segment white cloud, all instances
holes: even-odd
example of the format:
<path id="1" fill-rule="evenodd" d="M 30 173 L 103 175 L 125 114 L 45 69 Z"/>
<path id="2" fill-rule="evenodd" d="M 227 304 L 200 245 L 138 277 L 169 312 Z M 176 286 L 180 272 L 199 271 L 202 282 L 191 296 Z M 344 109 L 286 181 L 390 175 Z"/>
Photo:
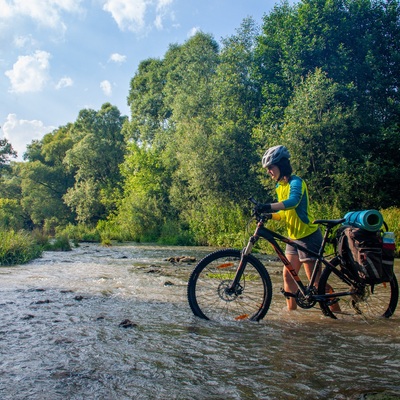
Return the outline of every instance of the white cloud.
<path id="1" fill-rule="evenodd" d="M 103 10 L 110 12 L 112 16 L 121 30 L 129 30 L 135 32 L 139 32 L 144 28 L 145 24 L 145 15 L 148 2 L 145 0 L 107 0 L 104 5 Z"/>
<path id="2" fill-rule="evenodd" d="M 4 0 L 0 0 L 0 7 L 1 11 L 0 20 L 11 19 L 20 16 L 30 18 L 40 24 L 40 25 L 54 29 L 60 29 L 65 32 L 66 27 L 62 20 L 62 12 L 74 13 L 82 11 L 80 7 L 82 0 Z"/>
<path id="3" fill-rule="evenodd" d="M 155 27 L 159 30 L 163 30 L 163 21 L 166 16 L 168 13 L 168 6 L 172 4 L 173 0 L 158 0 L 156 10 L 157 14 L 155 18 L 154 23 Z"/>
<path id="4" fill-rule="evenodd" d="M 10 79 L 11 85 L 10 91 L 16 93 L 37 92 L 42 90 L 48 79 L 50 53 L 38 50 L 33 55 L 19 56 L 17 62 L 13 65 L 13 69 L 5 72 L 5 75 Z"/>
<path id="5" fill-rule="evenodd" d="M 154 20 L 154 24 L 158 30 L 163 28 L 163 20 L 167 14 L 168 8 L 173 2 L 175 0 L 106 0 L 103 7 L 104 10 L 110 12 L 113 18 L 121 30 L 128 30 L 134 32 L 142 32 L 146 27 L 146 16 L 149 11 L 155 10 L 156 16 Z"/>
<path id="6" fill-rule="evenodd" d="M 57 82 L 56 88 L 57 90 L 60 89 L 67 87 L 69 87 L 73 85 L 73 81 L 72 78 L 68 77 L 62 77 L 58 83 Z"/>
<path id="7" fill-rule="evenodd" d="M 25 36 L 18 36 L 14 38 L 14 43 L 17 48 L 23 48 L 27 46 L 35 46 L 37 43 L 35 39 L 33 39 L 32 35 L 29 35 Z"/>
<path id="8" fill-rule="evenodd" d="M 163 28 L 163 19 L 161 15 L 156 15 L 156 17 L 154 23 L 155 27 L 159 30 L 162 30 Z"/>
<path id="9" fill-rule="evenodd" d="M 126 61 L 127 57 L 124 55 L 122 55 L 117 53 L 113 53 L 110 57 L 109 61 L 111 61 L 117 63 L 122 63 Z"/>
<path id="10" fill-rule="evenodd" d="M 103 92 L 106 96 L 111 96 L 112 94 L 112 87 L 111 83 L 107 80 L 105 80 L 100 83 L 100 86 Z"/>
<path id="11" fill-rule="evenodd" d="M 52 132 L 56 128 L 52 126 L 46 127 L 41 121 L 35 120 L 19 120 L 16 114 L 8 114 L 6 122 L 3 124 L 2 128 L 5 137 L 11 144 L 18 154 L 18 160 L 21 161 L 23 154 L 26 150 L 26 146 L 32 142 L 32 140 L 41 140 L 45 134 Z"/>
<path id="12" fill-rule="evenodd" d="M 188 33 L 188 37 L 192 37 L 193 36 L 197 33 L 200 32 L 200 28 L 198 27 L 193 27 L 193 29 L 192 27 Z"/>

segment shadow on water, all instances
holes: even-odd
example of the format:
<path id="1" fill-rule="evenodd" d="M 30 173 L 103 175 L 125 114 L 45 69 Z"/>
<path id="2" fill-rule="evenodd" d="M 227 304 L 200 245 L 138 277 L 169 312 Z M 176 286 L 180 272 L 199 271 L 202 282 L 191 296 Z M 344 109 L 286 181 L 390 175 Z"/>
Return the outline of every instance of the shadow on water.
<path id="1" fill-rule="evenodd" d="M 335 321 L 324 317 L 317 308 L 290 313 L 283 310 L 284 300 L 276 293 L 270 311 L 262 322 L 220 323 L 199 320 L 192 315 L 186 300 L 186 281 L 194 265 L 168 262 L 167 258 L 183 254 L 200 258 L 212 249 L 206 248 L 185 248 L 154 246 L 118 246 L 106 248 L 95 245 L 85 245 L 69 253 L 45 253 L 43 258 L 27 265 L 0 269 L 1 288 L 0 295 L 0 399 L 156 399 L 358 399 L 364 393 L 400 392 L 400 368 L 399 311 L 389 320 L 370 321 Z M 280 267 L 270 265 L 275 289 L 280 287 Z"/>

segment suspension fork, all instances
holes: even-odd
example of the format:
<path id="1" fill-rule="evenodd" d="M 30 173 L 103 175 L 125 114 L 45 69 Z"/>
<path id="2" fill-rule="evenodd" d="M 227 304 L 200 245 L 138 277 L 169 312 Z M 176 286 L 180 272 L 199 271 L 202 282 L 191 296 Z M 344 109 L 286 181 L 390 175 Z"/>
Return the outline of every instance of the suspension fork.
<path id="1" fill-rule="evenodd" d="M 249 254 L 251 254 L 253 248 L 255 244 L 259 239 L 259 236 L 255 233 L 254 235 L 250 237 L 248 243 L 241 253 L 241 258 L 234 278 L 231 285 L 227 290 L 228 292 L 233 293 L 234 293 L 236 289 L 239 285 L 239 283 L 243 275 L 245 268 L 247 264 L 247 258 Z"/>

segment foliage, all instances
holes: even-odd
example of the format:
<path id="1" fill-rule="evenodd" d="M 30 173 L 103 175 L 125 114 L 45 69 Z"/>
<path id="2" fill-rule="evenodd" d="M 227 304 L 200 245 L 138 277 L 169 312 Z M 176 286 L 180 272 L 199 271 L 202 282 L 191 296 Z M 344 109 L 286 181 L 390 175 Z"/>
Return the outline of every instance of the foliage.
<path id="1" fill-rule="evenodd" d="M 21 230 L 24 226 L 24 222 L 23 211 L 21 206 L 17 200 L 9 199 L 4 199 L 0 198 L 0 229 L 6 230 L 11 229 Z"/>
<path id="2" fill-rule="evenodd" d="M 108 213 L 112 211 L 110 203 L 101 200 L 113 195 L 114 187 L 118 185 L 121 179 L 119 171 L 119 165 L 123 160 L 125 149 L 125 145 L 122 128 L 126 118 L 121 116 L 119 110 L 107 102 L 98 112 L 88 109 L 82 110 L 79 115 L 71 130 L 72 147 L 66 151 L 63 163 L 68 171 L 74 171 L 75 184 L 69 188 L 64 196 L 65 203 L 76 213 L 78 222 L 95 223 L 100 219 L 106 217 Z"/>
<path id="3" fill-rule="evenodd" d="M 291 152 L 294 172 L 307 181 L 314 218 L 336 218 L 351 209 L 389 209 L 388 218 L 393 218 L 400 204 L 398 166 L 400 162 L 400 8 L 398 0 L 302 0 L 298 2 L 281 1 L 264 18 L 259 28 L 251 18 L 246 18 L 234 34 L 217 42 L 212 35 L 199 32 L 184 43 L 170 45 L 163 58 L 142 60 L 130 83 L 128 98 L 131 119 L 121 116 L 117 108 L 106 102 L 99 111 L 86 109 L 80 111 L 76 121 L 58 129 L 28 147 L 24 163 L 9 162 L 14 153 L 9 142 L 0 142 L 0 224 L 9 227 L 38 227 L 48 234 L 63 232 L 74 240 L 94 240 L 108 243 L 127 240 L 242 246 L 241 233 L 249 215 L 247 199 L 251 195 L 264 202 L 272 201 L 275 195 L 274 184 L 261 167 L 260 159 L 266 148 L 278 144 L 285 144 Z M 276 223 L 276 228 L 284 232 L 284 226 Z"/>
<path id="4" fill-rule="evenodd" d="M 67 235 L 59 235 L 61 236 L 56 236 L 53 240 L 49 241 L 43 248 L 43 250 L 48 251 L 70 251 L 72 250 L 71 246 L 70 241 Z"/>
<path id="5" fill-rule="evenodd" d="M 246 225 L 246 217 L 243 213 L 242 209 L 232 201 L 225 202 L 220 199 L 204 198 L 201 204 L 189 210 L 187 220 L 189 221 L 190 229 L 193 233 L 196 243 L 203 245 L 234 246 L 243 247 L 245 238 L 243 230 Z"/>
<path id="6" fill-rule="evenodd" d="M 41 141 L 35 141 L 29 146 L 24 156 L 28 162 L 19 164 L 19 174 L 21 178 L 21 205 L 34 224 L 41 227 L 45 225 L 64 224 L 74 220 L 74 215 L 64 202 L 63 197 L 67 191 L 74 183 L 73 173 L 67 171 L 63 165 L 63 160 L 67 151 L 72 147 L 72 141 L 70 136 L 71 124 L 70 124 L 44 136 Z"/>
<path id="7" fill-rule="evenodd" d="M 57 236 L 64 236 L 68 238 L 76 243 L 81 242 L 101 242 L 101 237 L 99 231 L 94 227 L 88 225 L 82 224 L 68 224 L 67 226 L 60 228 L 56 231 Z"/>
<path id="8" fill-rule="evenodd" d="M 1 140 L 0 138 L 0 172 L 8 167 L 9 161 L 10 163 L 10 158 L 14 158 L 18 156 L 16 152 L 6 138 L 2 138 Z"/>
<path id="9" fill-rule="evenodd" d="M 41 256 L 42 252 L 42 247 L 35 243 L 33 236 L 24 231 L 15 232 L 14 230 L 0 230 L 0 265 L 10 265 L 23 264 Z"/>

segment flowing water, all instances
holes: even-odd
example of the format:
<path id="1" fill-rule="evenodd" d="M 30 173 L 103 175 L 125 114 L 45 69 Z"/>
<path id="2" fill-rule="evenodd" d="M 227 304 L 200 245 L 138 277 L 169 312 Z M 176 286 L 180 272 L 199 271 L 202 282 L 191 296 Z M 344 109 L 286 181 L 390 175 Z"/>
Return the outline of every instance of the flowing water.
<path id="1" fill-rule="evenodd" d="M 290 313 L 284 310 L 284 300 L 279 293 L 281 282 L 281 267 L 274 263 L 268 266 L 274 285 L 273 303 L 265 319 L 259 323 L 247 322 L 221 323 L 199 320 L 192 315 L 186 300 L 186 282 L 195 263 L 172 263 L 166 259 L 173 256 L 191 256 L 198 260 L 213 249 L 140 245 L 123 245 L 104 247 L 94 244 L 83 244 L 70 252 L 46 252 L 42 258 L 26 265 L 0 268 L 0 398 L 5 400 L 116 399 L 351 399 L 366 398 L 364 394 L 385 392 L 400 397 L 400 307 L 392 319 L 372 321 L 338 321 L 323 317 L 318 308 Z"/>

